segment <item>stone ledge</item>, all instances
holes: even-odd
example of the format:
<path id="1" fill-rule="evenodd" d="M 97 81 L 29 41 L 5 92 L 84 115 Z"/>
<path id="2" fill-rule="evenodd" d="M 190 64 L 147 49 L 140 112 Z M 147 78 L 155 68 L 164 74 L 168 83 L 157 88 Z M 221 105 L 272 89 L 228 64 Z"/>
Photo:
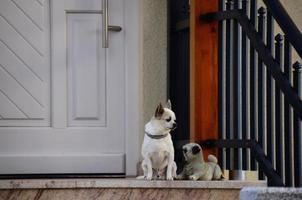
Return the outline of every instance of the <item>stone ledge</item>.
<path id="1" fill-rule="evenodd" d="M 298 200 L 302 199 L 302 188 L 293 188 L 275 187 L 246 187 L 248 188 L 243 188 L 240 193 L 240 199 L 243 200 L 263 200 L 265 199 L 270 200 L 285 199 Z"/>
<path id="2" fill-rule="evenodd" d="M 0 180 L 0 189 L 52 189 L 75 188 L 139 188 L 173 188 L 196 189 L 240 189 L 244 187 L 267 187 L 267 181 L 231 181 L 227 180 L 223 181 L 154 181 L 138 180 L 134 178 L 101 178 L 99 179 L 28 179 Z"/>

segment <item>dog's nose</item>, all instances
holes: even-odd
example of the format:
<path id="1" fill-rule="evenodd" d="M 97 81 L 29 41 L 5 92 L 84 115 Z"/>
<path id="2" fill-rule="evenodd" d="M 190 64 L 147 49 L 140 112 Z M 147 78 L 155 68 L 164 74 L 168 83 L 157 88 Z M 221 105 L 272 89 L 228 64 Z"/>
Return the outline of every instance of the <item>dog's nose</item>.
<path id="1" fill-rule="evenodd" d="M 173 124 L 173 128 L 176 128 L 177 127 L 177 123 L 174 122 Z"/>

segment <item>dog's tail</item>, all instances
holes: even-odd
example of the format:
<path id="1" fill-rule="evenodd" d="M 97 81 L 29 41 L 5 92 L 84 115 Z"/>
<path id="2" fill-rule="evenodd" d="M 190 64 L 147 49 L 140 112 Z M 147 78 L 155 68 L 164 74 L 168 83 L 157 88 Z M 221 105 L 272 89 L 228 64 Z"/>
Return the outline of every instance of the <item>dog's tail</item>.
<path id="1" fill-rule="evenodd" d="M 208 155 L 208 161 L 211 162 L 212 162 L 217 164 L 218 162 L 217 158 L 213 155 L 209 154 L 211 155 Z"/>

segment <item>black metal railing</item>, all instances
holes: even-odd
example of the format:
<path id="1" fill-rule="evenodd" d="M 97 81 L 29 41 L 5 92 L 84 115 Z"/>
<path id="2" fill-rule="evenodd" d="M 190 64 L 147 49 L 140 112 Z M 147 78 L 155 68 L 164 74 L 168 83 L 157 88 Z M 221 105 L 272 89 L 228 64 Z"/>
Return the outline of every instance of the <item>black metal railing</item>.
<path id="1" fill-rule="evenodd" d="M 199 144 L 204 148 L 235 148 L 250 149 L 252 153 L 252 157 L 258 162 L 260 167 L 267 176 L 268 178 L 268 185 L 280 186 L 284 186 L 282 179 L 280 177 L 277 172 L 272 165 L 272 164 L 264 152 L 261 145 L 254 140 L 246 140 L 230 139 L 226 139 L 224 140 L 209 140 L 203 141 L 203 142 Z"/>
<path id="2" fill-rule="evenodd" d="M 220 146 L 220 162 L 224 169 L 258 170 L 260 179 L 267 177 L 270 186 L 302 186 L 302 172 L 301 121 L 302 117 L 301 84 L 301 65 L 298 61 L 292 64 L 294 50 L 302 58 L 302 35 L 278 0 L 263 0 L 265 7 L 260 7 L 257 0 L 220 0 L 220 11 L 201 16 L 201 20 L 210 21 L 219 20 L 219 97 L 219 132 L 220 139 L 227 141 L 253 140 L 261 148 L 266 155 L 265 159 L 271 162 L 272 166 L 282 183 L 278 182 L 276 178 L 269 174 L 267 168 L 256 159 L 259 155 L 252 147 L 226 146 Z M 283 33 L 274 34 L 276 25 L 280 27 Z"/>

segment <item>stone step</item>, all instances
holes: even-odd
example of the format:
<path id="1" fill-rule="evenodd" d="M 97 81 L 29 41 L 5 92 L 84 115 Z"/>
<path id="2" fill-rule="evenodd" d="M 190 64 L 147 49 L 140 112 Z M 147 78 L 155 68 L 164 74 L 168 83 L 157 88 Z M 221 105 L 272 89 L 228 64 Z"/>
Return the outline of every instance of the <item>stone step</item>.
<path id="1" fill-rule="evenodd" d="M 240 193 L 240 199 L 243 200 L 275 200 L 284 199 L 297 200 L 301 200 L 302 198 L 302 188 L 298 188 L 272 187 L 246 187 L 248 188 L 243 188 Z"/>
<path id="2" fill-rule="evenodd" d="M 264 187 L 268 184 L 264 181 L 193 181 L 153 181 L 139 180 L 132 178 L 101 178 L 99 179 L 32 179 L 0 180 L 0 200 L 13 199 L 23 200 L 24 199 L 33 199 L 37 200 L 52 199 L 76 200 L 81 199 L 120 199 L 124 200 L 131 199 L 152 199 L 165 200 L 171 199 L 175 200 L 182 199 L 196 200 L 194 199 L 218 200 L 239 199 L 240 190 L 244 187 Z"/>

